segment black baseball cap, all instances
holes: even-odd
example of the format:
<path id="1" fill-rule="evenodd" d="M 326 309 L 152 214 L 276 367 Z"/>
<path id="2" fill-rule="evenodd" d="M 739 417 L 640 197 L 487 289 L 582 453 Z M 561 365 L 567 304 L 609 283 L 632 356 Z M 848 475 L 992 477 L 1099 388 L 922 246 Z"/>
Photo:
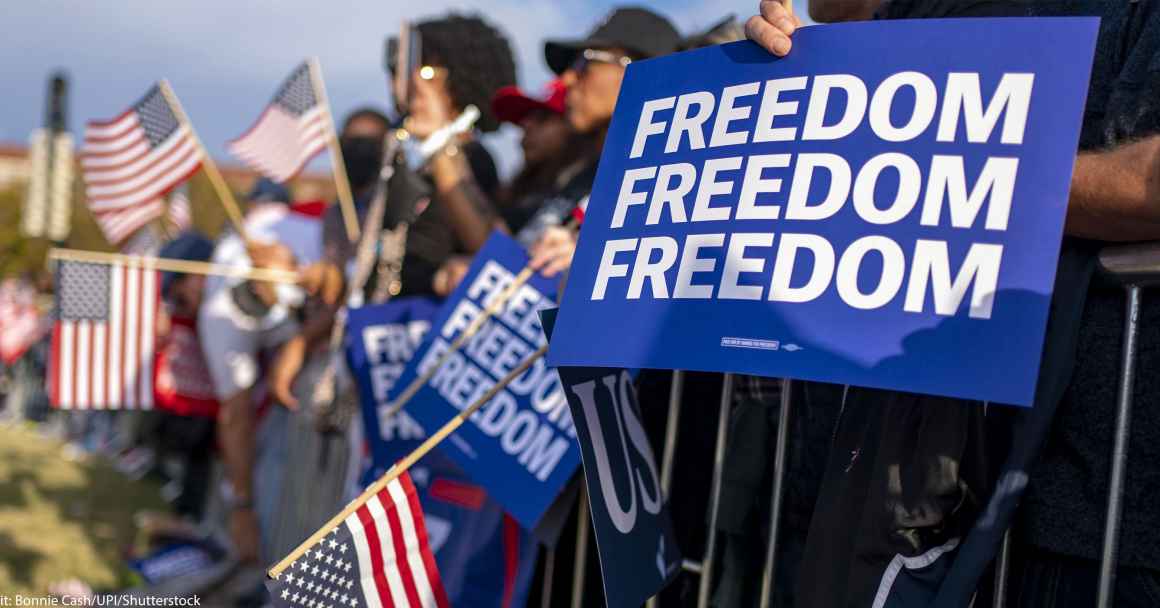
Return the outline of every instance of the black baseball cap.
<path id="1" fill-rule="evenodd" d="M 682 38 L 669 20 L 658 14 L 640 7 L 623 7 L 613 10 L 585 39 L 563 40 L 550 40 L 545 43 L 545 58 L 550 69 L 557 74 L 561 74 L 571 66 L 579 53 L 588 48 L 622 48 L 641 57 L 652 57 L 675 52 Z"/>
<path id="2" fill-rule="evenodd" d="M 185 231 L 164 245 L 158 253 L 158 257 L 182 260 L 207 262 L 212 258 L 214 251 L 214 244 L 199 232 L 193 231 Z M 163 296 L 168 294 L 174 283 L 183 273 L 166 271 L 162 273 L 162 279 L 161 292 Z"/>

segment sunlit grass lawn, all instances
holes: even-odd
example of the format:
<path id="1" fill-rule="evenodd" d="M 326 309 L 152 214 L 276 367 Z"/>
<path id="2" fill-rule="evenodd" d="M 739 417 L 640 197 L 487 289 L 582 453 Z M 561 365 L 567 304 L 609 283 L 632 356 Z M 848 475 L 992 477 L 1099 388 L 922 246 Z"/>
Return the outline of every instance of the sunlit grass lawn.
<path id="1" fill-rule="evenodd" d="M 60 442 L 44 438 L 30 429 L 0 425 L 0 593 L 44 594 L 49 584 L 63 579 L 78 578 L 98 590 L 123 587 L 133 582 L 132 574 L 124 564 L 124 556 L 134 541 L 133 513 L 141 509 L 164 509 L 164 504 L 154 484 L 130 481 L 101 459 L 86 459 L 82 462 L 68 460 Z"/>

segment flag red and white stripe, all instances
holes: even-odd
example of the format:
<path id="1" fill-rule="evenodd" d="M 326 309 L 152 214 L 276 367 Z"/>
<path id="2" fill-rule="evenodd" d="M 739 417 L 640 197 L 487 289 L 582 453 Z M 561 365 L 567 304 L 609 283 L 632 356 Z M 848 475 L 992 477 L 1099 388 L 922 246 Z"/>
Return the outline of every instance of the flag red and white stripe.
<path id="1" fill-rule="evenodd" d="M 49 391 L 52 404 L 59 409 L 151 409 L 153 404 L 153 371 L 156 313 L 160 302 L 158 272 L 141 261 L 126 263 L 102 264 L 59 260 L 57 280 L 57 318 L 53 327 Z"/>
<path id="2" fill-rule="evenodd" d="M 118 246 L 147 224 L 162 215 L 164 211 L 164 204 L 162 198 L 155 198 L 143 204 L 127 208 L 93 213 L 95 220 L 109 243 Z"/>
<path id="3" fill-rule="evenodd" d="M 297 175 L 308 161 L 324 149 L 330 136 L 330 122 L 329 109 L 317 98 L 313 74 L 309 63 L 304 62 L 284 81 L 273 99 L 250 129 L 228 145 L 230 151 L 247 165 L 274 181 L 285 182 Z"/>
<path id="4" fill-rule="evenodd" d="M 30 284 L 13 279 L 9 279 L 0 284 L 0 360 L 6 365 L 11 365 L 16 361 L 38 340 L 47 332 L 45 317 L 38 309 L 36 303 L 36 291 Z"/>
<path id="5" fill-rule="evenodd" d="M 356 511 L 288 566 L 268 585 L 275 607 L 294 608 L 322 605 L 355 606 L 370 608 L 410 607 L 419 608 L 448 608 L 449 602 L 441 581 L 429 543 L 417 492 L 408 474 L 404 473 L 359 505 Z"/>
<path id="6" fill-rule="evenodd" d="M 167 218 L 175 231 L 180 232 L 190 229 L 192 226 L 192 216 L 190 203 L 187 193 L 182 189 L 177 189 L 171 196 L 169 201 Z"/>
<path id="7" fill-rule="evenodd" d="M 189 125 L 180 120 L 159 86 L 155 85 L 144 97 L 118 117 L 107 121 L 92 121 L 87 124 L 81 154 L 81 163 L 88 205 L 109 241 L 117 245 L 141 226 L 164 213 L 163 195 L 197 171 L 202 161 L 202 151 Z"/>

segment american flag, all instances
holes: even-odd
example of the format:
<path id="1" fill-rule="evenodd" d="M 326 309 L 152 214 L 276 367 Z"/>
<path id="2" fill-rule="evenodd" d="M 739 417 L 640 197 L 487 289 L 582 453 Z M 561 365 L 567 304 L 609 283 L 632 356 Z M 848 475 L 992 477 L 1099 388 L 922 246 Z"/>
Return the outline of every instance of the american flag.
<path id="1" fill-rule="evenodd" d="M 38 340 L 46 333 L 47 327 L 44 316 L 40 314 L 36 304 L 36 290 L 31 284 L 13 279 L 9 279 L 0 284 L 0 361 L 7 365 L 13 364 Z"/>
<path id="2" fill-rule="evenodd" d="M 108 121 L 92 121 L 86 127 L 81 162 L 89 207 L 109 242 L 118 244 L 143 225 L 161 215 L 164 205 L 162 198 L 164 194 L 196 172 L 203 160 L 200 145 L 188 125 L 180 120 L 163 93 L 160 85 L 155 85 L 143 98 L 118 117 Z"/>
<path id="3" fill-rule="evenodd" d="M 56 320 L 53 327 L 50 381 L 50 399 L 55 407 L 63 409 L 151 409 L 153 402 L 154 323 L 159 304 L 158 271 L 139 262 L 105 264 L 60 260 L 57 267 Z"/>
<path id="4" fill-rule="evenodd" d="M 156 256 L 164 242 L 157 226 L 151 224 L 145 226 L 134 234 L 120 246 L 121 253 L 126 255 L 141 256 Z"/>
<path id="5" fill-rule="evenodd" d="M 325 608 L 448 607 L 449 603 L 441 582 L 429 543 L 417 492 L 408 474 L 404 472 L 358 508 L 355 512 L 267 584 L 275 605 L 282 608 Z"/>
<path id="6" fill-rule="evenodd" d="M 183 188 L 178 188 L 169 198 L 167 219 L 176 232 L 181 232 L 190 229 L 192 225 L 192 217 L 190 203 L 188 195 Z"/>
<path id="7" fill-rule="evenodd" d="M 303 62 L 283 83 L 277 93 L 256 122 L 247 132 L 229 144 L 230 151 L 253 169 L 278 183 L 293 179 L 306 163 L 325 148 L 329 134 L 329 111 L 315 93 L 313 75 L 308 62 Z"/>

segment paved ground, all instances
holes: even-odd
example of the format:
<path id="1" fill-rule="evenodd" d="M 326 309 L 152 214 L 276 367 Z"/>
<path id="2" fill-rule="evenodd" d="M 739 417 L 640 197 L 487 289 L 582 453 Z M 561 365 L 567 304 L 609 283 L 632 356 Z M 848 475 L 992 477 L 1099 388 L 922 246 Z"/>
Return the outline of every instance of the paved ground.
<path id="1" fill-rule="evenodd" d="M 49 584 L 63 579 L 79 578 L 98 590 L 126 587 L 134 582 L 131 573 L 123 564 L 123 557 L 136 540 L 132 517 L 138 509 L 165 509 L 157 487 L 151 483 L 130 481 L 103 461 L 76 456 L 58 441 L 47 439 L 29 428 L 0 425 L 0 593 L 44 594 Z"/>

